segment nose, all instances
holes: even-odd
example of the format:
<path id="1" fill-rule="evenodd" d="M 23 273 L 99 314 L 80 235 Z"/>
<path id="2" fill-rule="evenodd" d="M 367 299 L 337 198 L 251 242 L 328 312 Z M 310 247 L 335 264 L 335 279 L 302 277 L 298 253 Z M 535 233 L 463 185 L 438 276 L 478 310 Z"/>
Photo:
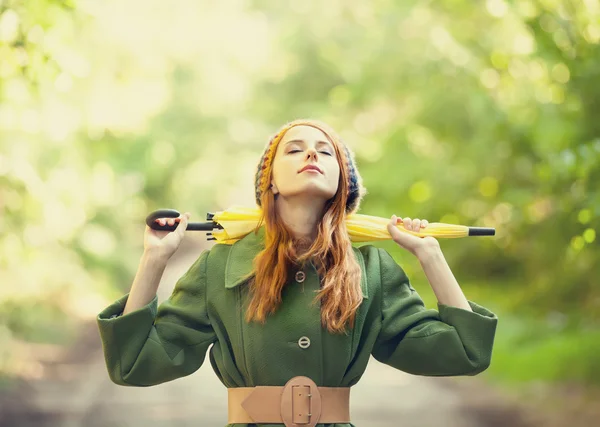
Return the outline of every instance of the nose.
<path id="1" fill-rule="evenodd" d="M 313 148 L 309 148 L 307 151 L 307 160 L 312 158 L 315 160 L 317 160 L 317 150 Z"/>

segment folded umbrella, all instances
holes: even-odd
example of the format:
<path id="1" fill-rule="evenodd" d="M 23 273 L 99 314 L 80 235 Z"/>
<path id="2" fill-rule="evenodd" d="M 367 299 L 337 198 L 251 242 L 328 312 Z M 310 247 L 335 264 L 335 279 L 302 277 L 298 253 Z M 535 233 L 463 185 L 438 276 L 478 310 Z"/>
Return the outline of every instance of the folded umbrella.
<path id="1" fill-rule="evenodd" d="M 258 208 L 239 206 L 234 206 L 226 210 L 207 214 L 207 222 L 202 223 L 192 222 L 188 223 L 186 230 L 192 230 L 207 231 L 208 240 L 215 240 L 219 243 L 231 244 L 247 235 L 257 227 L 262 211 Z M 383 240 L 388 240 L 392 238 L 387 229 L 390 219 L 381 217 L 359 214 L 351 214 L 346 217 L 346 226 L 352 242 L 363 242 Z M 398 224 L 397 228 L 402 231 L 418 237 L 431 236 L 437 238 L 456 238 L 472 236 L 495 236 L 495 229 L 486 227 L 474 227 L 436 222 L 428 224 L 426 228 L 416 232 L 404 228 L 403 224 Z M 176 218 L 181 215 L 177 210 L 169 209 L 161 209 L 153 212 L 147 216 L 146 223 L 151 229 L 165 231 L 174 231 L 177 225 L 160 225 L 155 220 L 159 218 Z"/>

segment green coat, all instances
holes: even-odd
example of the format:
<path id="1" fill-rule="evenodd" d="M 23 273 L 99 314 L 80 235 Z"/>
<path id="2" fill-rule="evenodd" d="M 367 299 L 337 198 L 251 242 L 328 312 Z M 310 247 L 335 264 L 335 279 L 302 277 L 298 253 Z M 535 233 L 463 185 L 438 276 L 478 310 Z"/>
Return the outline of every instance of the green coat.
<path id="1" fill-rule="evenodd" d="M 252 269 L 252 260 L 263 246 L 264 226 L 257 236 L 254 232 L 232 245 L 217 244 L 209 250 L 205 250 L 176 285 L 171 297 L 158 307 L 156 296 L 146 307 L 116 318 L 123 311 L 128 295 L 124 296 L 102 311 L 97 318 L 109 377 L 117 384 L 129 386 L 150 386 L 192 374 L 203 364 L 208 347 L 213 344 L 209 356 L 213 370 L 226 388 L 265 385 L 283 386 L 290 378 L 301 375 L 311 377 L 318 386 L 349 387 L 357 383 L 365 371 L 371 354 L 379 361 L 410 374 L 430 376 L 477 375 L 490 365 L 497 320 L 496 314 L 469 300 L 473 312 L 438 303 L 438 310 L 425 308 L 422 299 L 410 284 L 408 278 L 387 251 L 368 245 L 353 249 L 363 273 L 361 284 L 364 300 L 357 313 L 355 326 L 347 335 L 331 334 L 321 326 L 319 307 L 310 304 L 319 288 L 318 276 L 313 264 L 305 268 L 304 288 L 295 281 L 295 272 L 290 273 L 290 280 L 283 290 L 283 303 L 264 325 L 245 323 L 242 311 L 248 295 L 243 277 Z M 298 344 L 301 337 L 309 337 L 310 345 L 304 349 Z M 335 424 L 336 427 L 349 427 L 353 424 Z M 235 424 L 236 427 L 253 425 Z"/>

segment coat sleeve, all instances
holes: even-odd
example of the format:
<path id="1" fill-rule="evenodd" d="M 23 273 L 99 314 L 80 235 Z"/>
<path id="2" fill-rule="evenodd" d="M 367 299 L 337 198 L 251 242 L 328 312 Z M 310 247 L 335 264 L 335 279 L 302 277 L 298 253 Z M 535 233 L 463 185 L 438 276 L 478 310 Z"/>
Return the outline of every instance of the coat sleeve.
<path id="1" fill-rule="evenodd" d="M 475 375 L 485 370 L 490 365 L 497 321 L 497 315 L 472 301 L 468 301 L 473 312 L 463 309 L 438 303 L 438 310 L 426 309 L 420 296 L 412 287 L 404 271 L 384 249 L 378 249 L 380 256 L 380 266 L 382 293 L 382 324 L 372 352 L 375 359 L 400 370 L 416 375 L 437 376 Z"/>
<path id="2" fill-rule="evenodd" d="M 157 296 L 147 305 L 135 311 L 122 315 L 129 293 L 99 313 L 97 318 L 107 369 L 111 380 L 116 384 L 130 386 L 149 386 L 158 384 L 191 374 L 203 364 L 208 348 L 217 339 L 209 319 L 206 307 L 206 264 L 209 251 L 205 250 L 190 268 L 177 282 L 171 296 L 157 308 Z"/>

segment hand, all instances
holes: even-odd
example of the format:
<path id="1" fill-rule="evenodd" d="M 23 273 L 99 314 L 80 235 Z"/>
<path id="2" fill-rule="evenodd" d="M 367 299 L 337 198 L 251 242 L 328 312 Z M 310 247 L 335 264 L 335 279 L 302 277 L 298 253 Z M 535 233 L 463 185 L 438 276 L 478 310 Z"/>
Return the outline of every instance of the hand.
<path id="1" fill-rule="evenodd" d="M 151 253 L 163 257 L 167 260 L 173 255 L 180 245 L 187 227 L 190 214 L 186 212 L 184 215 L 181 215 L 177 218 L 159 218 L 154 220 L 161 225 L 173 225 L 179 223 L 174 231 L 169 231 L 155 230 L 146 225 L 144 237 L 144 252 Z"/>
<path id="2" fill-rule="evenodd" d="M 434 237 L 430 236 L 419 237 L 403 231 L 397 228 L 397 223 L 402 223 L 404 228 L 409 231 L 418 232 L 427 227 L 429 221 L 416 219 L 412 220 L 408 217 L 402 219 L 392 215 L 390 222 L 388 224 L 387 228 L 394 241 L 400 246 L 416 256 L 425 251 L 432 249 L 439 249 L 440 247 L 439 242 Z"/>

